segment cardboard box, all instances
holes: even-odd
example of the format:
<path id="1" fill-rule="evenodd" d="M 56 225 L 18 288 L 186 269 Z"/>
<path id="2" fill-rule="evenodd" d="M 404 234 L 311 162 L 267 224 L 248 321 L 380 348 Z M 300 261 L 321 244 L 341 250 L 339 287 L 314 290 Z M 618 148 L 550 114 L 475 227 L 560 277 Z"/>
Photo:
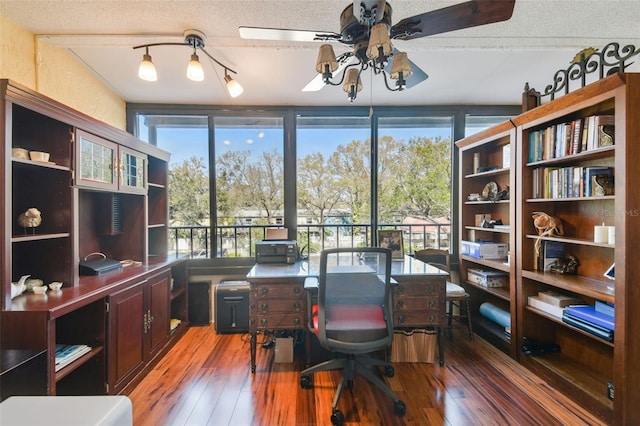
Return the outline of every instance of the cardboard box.
<path id="1" fill-rule="evenodd" d="M 472 282 L 479 285 L 486 287 L 503 287 L 507 285 L 508 279 L 508 274 L 504 272 L 497 271 L 483 270 L 474 268 L 470 268 L 467 272 L 467 279 Z"/>
<path id="2" fill-rule="evenodd" d="M 288 337 L 286 338 L 276 338 L 275 349 L 274 362 L 279 363 L 288 363 L 293 362 L 293 337 Z"/>
<path id="3" fill-rule="evenodd" d="M 508 251 L 508 244 L 504 243 L 482 242 L 462 241 L 461 248 L 461 254 L 480 259 L 503 259 L 507 257 Z"/>

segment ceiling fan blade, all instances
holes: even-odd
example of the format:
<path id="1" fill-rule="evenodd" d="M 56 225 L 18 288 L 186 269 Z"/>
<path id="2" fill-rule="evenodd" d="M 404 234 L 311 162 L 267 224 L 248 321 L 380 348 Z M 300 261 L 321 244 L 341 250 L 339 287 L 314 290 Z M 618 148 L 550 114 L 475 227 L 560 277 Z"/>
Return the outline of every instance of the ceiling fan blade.
<path id="1" fill-rule="evenodd" d="M 409 77 L 405 79 L 406 83 L 405 89 L 408 89 L 428 79 L 428 74 L 425 72 L 413 62 L 409 59 L 410 66 L 412 71 L 412 73 Z M 390 74 L 391 69 L 392 61 L 389 61 L 385 67 L 385 73 Z M 393 51 L 393 55 L 394 54 L 399 52 L 395 47 Z"/>
<path id="2" fill-rule="evenodd" d="M 240 38 L 245 39 L 272 40 L 281 41 L 313 42 L 320 41 L 338 41 L 342 38 L 341 34 L 331 32 L 306 30 L 284 29 L 240 26 L 239 29 Z"/>
<path id="3" fill-rule="evenodd" d="M 391 28 L 391 38 L 407 40 L 488 24 L 507 20 L 511 18 L 516 0 L 473 0 L 401 20 Z"/>
<path id="4" fill-rule="evenodd" d="M 322 75 L 318 73 L 302 90 L 303 92 L 318 91 L 327 85 L 325 84 L 322 78 Z M 338 60 L 338 68 L 333 73 L 334 76 L 340 73 L 349 65 L 350 65 L 355 58 L 352 54 L 343 54 Z"/>

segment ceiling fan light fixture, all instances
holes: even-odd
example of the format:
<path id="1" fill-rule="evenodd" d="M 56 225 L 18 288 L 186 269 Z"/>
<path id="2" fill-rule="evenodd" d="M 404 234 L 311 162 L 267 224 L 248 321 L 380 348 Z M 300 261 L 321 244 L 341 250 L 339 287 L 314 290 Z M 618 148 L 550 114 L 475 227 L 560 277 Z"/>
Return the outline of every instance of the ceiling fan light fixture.
<path id="1" fill-rule="evenodd" d="M 352 102 L 356 99 L 357 95 L 362 89 L 362 82 L 360 76 L 360 71 L 356 68 L 350 68 L 347 72 L 344 84 L 343 89 L 347 94 L 350 101 Z"/>
<path id="2" fill-rule="evenodd" d="M 332 73 L 336 71 L 338 67 L 338 65 L 335 54 L 333 48 L 330 44 L 322 44 L 319 49 L 316 66 L 316 70 L 318 73 L 323 75 L 323 80 L 327 80 L 332 78 Z"/>
<path id="3" fill-rule="evenodd" d="M 389 27 L 384 23 L 381 22 L 374 25 L 371 30 L 366 54 L 368 58 L 381 62 L 385 62 L 388 57 L 391 53 L 393 49 L 389 34 Z"/>
<path id="4" fill-rule="evenodd" d="M 224 79 L 226 83 L 226 87 L 228 92 L 232 98 L 235 98 L 242 94 L 244 89 L 243 88 L 239 83 L 230 76 L 227 74 L 227 70 L 225 68 L 225 75 Z"/>
<path id="5" fill-rule="evenodd" d="M 194 52 L 191 56 L 191 59 L 188 65 L 187 70 L 187 78 L 190 80 L 199 82 L 204 80 L 204 71 L 199 59 L 198 55 L 196 54 L 194 48 Z"/>
<path id="6" fill-rule="evenodd" d="M 143 54 L 143 59 L 139 66 L 138 73 L 139 78 L 143 80 L 152 82 L 157 81 L 157 72 L 155 67 L 153 63 L 147 47 L 144 56 Z"/>
<path id="7" fill-rule="evenodd" d="M 407 52 L 399 52 L 394 55 L 391 67 L 390 78 L 396 80 L 396 87 L 400 90 L 404 89 L 406 85 L 406 80 L 412 73 L 411 67 L 409 62 Z"/>

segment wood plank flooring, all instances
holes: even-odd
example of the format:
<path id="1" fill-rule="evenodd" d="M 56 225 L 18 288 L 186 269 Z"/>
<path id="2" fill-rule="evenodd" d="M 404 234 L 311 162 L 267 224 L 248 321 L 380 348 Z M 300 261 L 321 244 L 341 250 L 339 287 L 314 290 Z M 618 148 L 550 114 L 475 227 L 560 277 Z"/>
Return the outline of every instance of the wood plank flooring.
<path id="1" fill-rule="evenodd" d="M 312 389 L 302 389 L 299 384 L 300 372 L 303 368 L 304 356 L 297 352 L 294 363 L 273 363 L 274 350 L 258 347 L 256 374 L 251 374 L 249 365 L 250 359 L 247 336 L 238 334 L 218 335 L 211 326 L 190 328 L 185 335 L 129 395 L 133 403 L 134 425 L 195 425 L 269 426 L 274 425 L 330 425 L 331 406 L 335 388 L 339 379 L 339 372 L 323 372 L 314 374 Z M 386 380 L 408 407 L 404 417 L 394 416 L 392 400 L 362 378 L 355 378 L 353 389 L 343 392 L 339 407 L 345 416 L 345 425 L 599 425 L 605 424 L 476 335 L 471 343 L 465 333 L 454 331 L 454 337 L 446 337 L 445 365 L 418 363 L 395 363 L 395 376 Z"/>

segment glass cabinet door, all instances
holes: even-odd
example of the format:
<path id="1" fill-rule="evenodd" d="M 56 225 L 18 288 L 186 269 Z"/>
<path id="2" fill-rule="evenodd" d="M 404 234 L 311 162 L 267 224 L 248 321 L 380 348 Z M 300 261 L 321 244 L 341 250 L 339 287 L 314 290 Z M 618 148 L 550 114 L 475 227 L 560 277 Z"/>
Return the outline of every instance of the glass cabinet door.
<path id="1" fill-rule="evenodd" d="M 118 184 L 116 174 L 117 170 L 115 166 L 117 148 L 117 144 L 80 130 L 76 130 L 76 166 L 75 181 L 76 185 L 94 187 L 113 190 L 117 189 Z"/>
<path id="2" fill-rule="evenodd" d="M 147 156 L 141 153 L 122 147 L 120 147 L 119 162 L 119 179 L 120 189 L 122 190 L 134 192 L 146 192 L 147 182 Z"/>

